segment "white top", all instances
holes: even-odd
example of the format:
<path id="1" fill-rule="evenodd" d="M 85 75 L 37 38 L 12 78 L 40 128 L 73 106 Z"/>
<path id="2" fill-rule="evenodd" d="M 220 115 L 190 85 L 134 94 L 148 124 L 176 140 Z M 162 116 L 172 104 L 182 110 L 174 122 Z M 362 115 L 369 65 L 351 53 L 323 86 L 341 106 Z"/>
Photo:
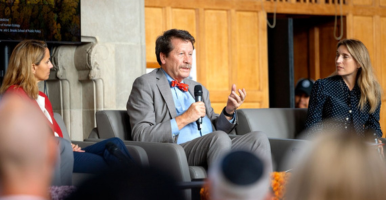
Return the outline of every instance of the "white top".
<path id="1" fill-rule="evenodd" d="M 46 110 L 45 105 L 45 98 L 42 96 L 38 95 L 37 99 L 36 100 L 40 108 L 46 117 L 50 122 L 52 125 L 53 123 L 52 119 L 48 111 Z M 54 133 L 55 137 L 59 137 L 59 136 L 55 131 Z"/>

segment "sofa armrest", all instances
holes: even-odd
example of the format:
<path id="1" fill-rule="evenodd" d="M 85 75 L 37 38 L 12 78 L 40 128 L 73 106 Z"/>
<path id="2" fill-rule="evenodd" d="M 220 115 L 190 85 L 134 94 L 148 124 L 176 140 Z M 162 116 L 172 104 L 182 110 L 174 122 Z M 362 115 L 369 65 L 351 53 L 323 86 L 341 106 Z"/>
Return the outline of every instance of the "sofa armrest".
<path id="1" fill-rule="evenodd" d="M 190 174 L 189 167 L 187 161 L 186 155 L 184 149 L 180 145 L 172 143 L 155 143 L 147 142 L 129 141 L 125 140 L 124 143 L 127 145 L 138 146 L 144 149 L 147 154 L 149 162 L 149 166 L 154 167 L 173 177 L 177 182 L 191 182 L 192 180 Z M 183 190 L 186 199 L 191 199 L 191 190 Z M 100 139 L 86 139 L 85 142 L 94 141 L 100 141 Z"/>
<path id="2" fill-rule="evenodd" d="M 184 149 L 180 145 L 169 143 L 156 143 L 144 142 L 128 141 L 124 141 L 125 144 L 133 145 L 142 147 L 147 152 L 150 166 L 155 166 L 160 169 L 166 172 L 171 172 L 174 174 L 171 174 L 177 181 L 186 182 L 192 181 L 189 173 L 189 169 Z"/>
<path id="3" fill-rule="evenodd" d="M 126 143 L 126 148 L 127 148 L 130 154 L 136 162 L 142 166 L 148 166 L 149 164 L 148 157 L 146 151 L 141 147 L 133 145 L 127 145 Z M 76 144 L 82 148 L 84 148 L 91 145 L 97 143 L 95 142 L 102 141 L 97 139 L 98 140 L 90 141 L 72 141 L 72 143 Z"/>
<path id="4" fill-rule="evenodd" d="M 144 149 L 148 157 L 149 165 L 156 167 L 161 170 L 168 173 L 174 177 L 177 181 L 182 182 L 187 182 L 192 181 L 189 172 L 189 167 L 187 161 L 185 152 L 183 148 L 179 145 L 172 143 L 165 143 L 145 142 L 131 141 L 123 140 L 126 145 L 138 146 Z M 102 139 L 86 139 L 85 142 L 94 142 L 99 141 Z"/>
<path id="5" fill-rule="evenodd" d="M 304 152 L 304 148 L 309 142 L 310 141 L 295 139 L 286 139 L 272 138 L 268 138 L 271 146 L 272 161 L 274 165 L 274 170 L 277 171 L 284 171 L 292 169 L 288 165 L 288 159 L 297 159 L 301 154 L 303 150 Z"/>

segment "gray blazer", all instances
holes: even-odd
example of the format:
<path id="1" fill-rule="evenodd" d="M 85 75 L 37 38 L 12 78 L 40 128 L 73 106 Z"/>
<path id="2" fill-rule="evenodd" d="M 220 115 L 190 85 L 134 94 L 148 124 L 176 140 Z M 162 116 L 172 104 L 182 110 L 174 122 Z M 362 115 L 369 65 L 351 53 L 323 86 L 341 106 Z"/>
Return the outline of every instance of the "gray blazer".
<path id="1" fill-rule="evenodd" d="M 161 69 L 157 69 L 138 78 L 134 82 L 133 86 L 127 105 L 127 111 L 130 118 L 131 132 L 133 140 L 137 141 L 156 142 L 173 142 L 172 135 L 171 124 L 170 120 L 177 117 L 176 109 L 174 103 L 169 83 L 165 75 Z M 234 128 L 235 124 L 230 123 L 222 113 L 219 115 L 214 112 L 209 99 L 209 91 L 203 86 L 203 101 L 206 107 L 206 115 L 212 122 L 214 130 L 221 130 L 228 133 Z M 184 83 L 189 84 L 189 91 L 194 99 L 194 86 L 200 84 L 189 79 L 184 79 Z"/>

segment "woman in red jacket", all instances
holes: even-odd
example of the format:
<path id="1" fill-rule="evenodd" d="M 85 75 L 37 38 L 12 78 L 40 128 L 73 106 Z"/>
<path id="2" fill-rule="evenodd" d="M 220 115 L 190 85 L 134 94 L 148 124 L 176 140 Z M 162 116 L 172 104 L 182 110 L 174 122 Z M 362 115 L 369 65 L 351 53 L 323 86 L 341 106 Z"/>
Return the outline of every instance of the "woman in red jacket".
<path id="1" fill-rule="evenodd" d="M 21 42 L 15 47 L 9 60 L 8 68 L 2 85 L 0 89 L 0 94 L 14 93 L 29 101 L 32 101 L 34 105 L 40 108 L 47 119 L 47 123 L 56 137 L 63 137 L 61 130 L 54 118 L 51 104 L 48 98 L 44 93 L 39 91 L 38 86 L 38 81 L 43 81 L 48 79 L 50 72 L 50 70 L 53 66 L 50 60 L 50 53 L 46 43 L 42 41 L 32 40 L 26 40 Z M 106 147 L 107 142 L 115 144 L 122 153 L 130 160 L 132 160 L 123 142 L 118 138 L 111 138 L 82 149 L 76 145 L 72 144 L 74 159 L 73 171 L 83 173 L 98 173 L 112 166 L 121 165 L 122 158 L 118 158 L 110 153 Z"/>

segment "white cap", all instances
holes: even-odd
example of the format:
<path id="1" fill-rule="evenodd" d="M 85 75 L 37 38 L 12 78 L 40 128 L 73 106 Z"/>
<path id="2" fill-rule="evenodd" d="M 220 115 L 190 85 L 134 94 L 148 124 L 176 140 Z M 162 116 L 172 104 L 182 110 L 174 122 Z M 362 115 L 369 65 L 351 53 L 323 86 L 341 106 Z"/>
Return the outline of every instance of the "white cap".
<path id="1" fill-rule="evenodd" d="M 212 167 L 209 171 L 210 194 L 212 200 L 261 200 L 266 196 L 269 190 L 270 182 L 269 170 L 267 164 L 261 159 L 252 153 L 245 151 L 233 151 L 226 155 L 216 163 Z"/>

